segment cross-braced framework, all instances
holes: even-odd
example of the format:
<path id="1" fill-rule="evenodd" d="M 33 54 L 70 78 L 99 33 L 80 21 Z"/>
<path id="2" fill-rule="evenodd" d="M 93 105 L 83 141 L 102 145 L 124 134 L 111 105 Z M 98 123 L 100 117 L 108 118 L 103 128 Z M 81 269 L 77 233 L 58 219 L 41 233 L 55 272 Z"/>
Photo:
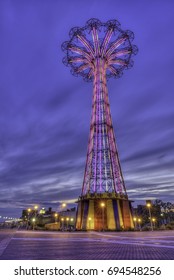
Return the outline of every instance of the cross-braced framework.
<path id="1" fill-rule="evenodd" d="M 62 45 L 62 49 L 66 54 L 63 61 L 66 66 L 71 66 L 71 71 L 73 75 L 83 77 L 85 81 L 93 81 L 93 93 L 92 112 L 90 128 L 90 133 L 88 147 L 86 164 L 82 191 L 82 195 L 86 195 L 88 193 L 96 193 L 113 192 L 126 195 L 126 190 L 115 140 L 112 122 L 108 95 L 107 86 L 107 79 L 111 77 L 117 78 L 121 77 L 124 69 L 128 69 L 133 66 L 132 56 L 137 53 L 137 47 L 131 44 L 134 38 L 134 33 L 128 30 L 124 31 L 120 28 L 120 23 L 116 20 L 110 20 L 104 23 L 97 19 L 90 19 L 83 28 L 75 27 L 70 30 L 70 40 L 63 43 Z"/>

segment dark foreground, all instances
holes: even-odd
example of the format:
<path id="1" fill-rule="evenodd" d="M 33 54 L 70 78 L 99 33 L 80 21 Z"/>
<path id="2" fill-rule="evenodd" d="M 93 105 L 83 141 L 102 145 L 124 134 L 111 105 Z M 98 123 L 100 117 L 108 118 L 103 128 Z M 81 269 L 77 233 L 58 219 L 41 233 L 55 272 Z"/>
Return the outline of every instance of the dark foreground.
<path id="1" fill-rule="evenodd" d="M 79 259 L 80 260 L 134 260 L 174 260 L 174 231 L 148 232 L 124 232 L 120 233 L 116 232 L 72 232 L 50 232 L 28 231 L 0 230 L 0 260 L 17 260 L 21 259 L 26 260 L 45 260 L 43 259 L 52 260 L 62 260 L 66 259 L 73 260 Z"/>

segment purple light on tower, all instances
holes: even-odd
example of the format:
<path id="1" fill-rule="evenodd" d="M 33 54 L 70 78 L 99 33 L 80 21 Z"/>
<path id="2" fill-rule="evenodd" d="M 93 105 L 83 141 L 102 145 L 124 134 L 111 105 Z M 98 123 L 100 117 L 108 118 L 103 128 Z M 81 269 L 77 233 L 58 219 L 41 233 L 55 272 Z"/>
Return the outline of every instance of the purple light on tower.
<path id="1" fill-rule="evenodd" d="M 137 53 L 137 47 L 131 44 L 134 38 L 134 33 L 128 30 L 124 31 L 120 28 L 120 23 L 116 20 L 110 20 L 104 23 L 97 19 L 90 19 L 83 28 L 75 27 L 70 30 L 70 40 L 63 43 L 62 48 L 66 55 L 63 60 L 64 64 L 71 67 L 71 73 L 76 76 L 82 76 L 85 81 L 93 81 L 93 93 L 92 112 L 86 164 L 82 190 L 82 196 L 94 193 L 100 194 L 105 192 L 110 193 L 115 193 L 127 196 L 125 185 L 122 173 L 113 129 L 107 87 L 107 79 L 111 77 L 118 78 L 122 76 L 124 69 L 128 69 L 133 66 L 132 56 Z"/>

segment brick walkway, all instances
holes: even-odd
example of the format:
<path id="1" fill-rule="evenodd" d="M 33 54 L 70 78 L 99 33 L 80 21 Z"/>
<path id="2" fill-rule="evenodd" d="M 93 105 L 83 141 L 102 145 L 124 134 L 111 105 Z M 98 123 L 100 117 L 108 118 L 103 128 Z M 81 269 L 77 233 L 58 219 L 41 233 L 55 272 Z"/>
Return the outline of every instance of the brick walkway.
<path id="1" fill-rule="evenodd" d="M 5 231 L 0 232 L 0 259 L 6 260 L 27 259 L 32 260 L 34 259 L 39 260 L 46 259 L 50 260 L 65 259 L 74 260 L 78 259 L 83 260 L 89 259 L 94 260 L 148 260 L 174 260 L 174 231 L 156 232 L 125 232 L 121 233 L 93 232 L 84 233 L 76 232 L 71 233 L 49 232 L 19 231 L 5 234 Z"/>

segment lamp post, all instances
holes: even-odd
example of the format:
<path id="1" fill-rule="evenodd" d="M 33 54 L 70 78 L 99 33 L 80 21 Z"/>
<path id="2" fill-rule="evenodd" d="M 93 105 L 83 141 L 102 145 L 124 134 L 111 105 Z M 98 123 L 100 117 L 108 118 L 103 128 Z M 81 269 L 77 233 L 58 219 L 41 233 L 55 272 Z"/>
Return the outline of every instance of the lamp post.
<path id="1" fill-rule="evenodd" d="M 28 230 L 29 222 L 29 218 L 31 210 L 30 208 L 28 209 L 27 210 L 27 228 Z"/>
<path id="2" fill-rule="evenodd" d="M 166 222 L 165 218 L 164 213 L 161 213 L 160 215 L 162 220 L 162 224 L 166 230 Z"/>
<path id="3" fill-rule="evenodd" d="M 155 225 L 156 219 L 154 218 L 152 218 L 153 226 L 155 229 Z"/>
<path id="4" fill-rule="evenodd" d="M 101 203 L 102 213 L 102 229 L 104 232 L 104 213 L 105 203 L 103 202 Z"/>
<path id="5" fill-rule="evenodd" d="M 33 231 L 35 227 L 36 218 L 34 218 L 32 219 L 33 225 Z"/>
<path id="6" fill-rule="evenodd" d="M 64 218 L 61 218 L 61 225 L 63 231 L 64 229 Z"/>
<path id="7" fill-rule="evenodd" d="M 151 213 L 151 209 L 150 209 L 152 205 L 150 204 L 152 203 L 147 203 L 146 206 L 148 207 L 149 211 L 150 222 L 151 226 L 151 230 L 153 231 L 153 226 Z"/>
<path id="8" fill-rule="evenodd" d="M 67 224 L 67 229 L 68 231 L 69 223 L 69 217 L 66 218 Z"/>
<path id="9" fill-rule="evenodd" d="M 62 212 L 63 210 L 67 205 L 66 203 L 61 203 L 58 208 L 58 212 Z"/>
<path id="10" fill-rule="evenodd" d="M 91 217 L 89 217 L 88 220 L 89 223 L 88 228 L 91 229 Z"/>
<path id="11" fill-rule="evenodd" d="M 61 216 L 64 216 L 63 211 L 63 209 L 68 205 L 65 203 L 61 203 L 58 208 L 58 212 L 61 218 L 61 221 L 64 227 L 64 218 Z"/>
<path id="12" fill-rule="evenodd" d="M 34 222 L 33 227 L 36 225 L 36 220 L 38 207 L 36 204 L 34 207 L 34 219 L 33 217 Z M 33 229 L 34 229 L 35 228 L 33 228 Z"/>
<path id="13" fill-rule="evenodd" d="M 37 205 L 34 206 L 35 213 L 35 217 L 36 219 L 36 215 L 38 207 Z"/>
<path id="14" fill-rule="evenodd" d="M 71 222 L 70 225 L 70 231 L 73 227 L 74 229 L 73 220 L 74 222 L 74 218 L 71 218 L 70 221 Z"/>
<path id="15" fill-rule="evenodd" d="M 142 219 L 138 218 L 139 229 L 141 232 L 141 220 Z"/>
<path id="16" fill-rule="evenodd" d="M 57 219 L 58 215 L 56 212 L 54 215 L 55 219 L 55 223 L 57 223 Z"/>
<path id="17" fill-rule="evenodd" d="M 137 228 L 137 218 L 135 217 L 133 218 L 135 229 L 136 231 Z"/>

